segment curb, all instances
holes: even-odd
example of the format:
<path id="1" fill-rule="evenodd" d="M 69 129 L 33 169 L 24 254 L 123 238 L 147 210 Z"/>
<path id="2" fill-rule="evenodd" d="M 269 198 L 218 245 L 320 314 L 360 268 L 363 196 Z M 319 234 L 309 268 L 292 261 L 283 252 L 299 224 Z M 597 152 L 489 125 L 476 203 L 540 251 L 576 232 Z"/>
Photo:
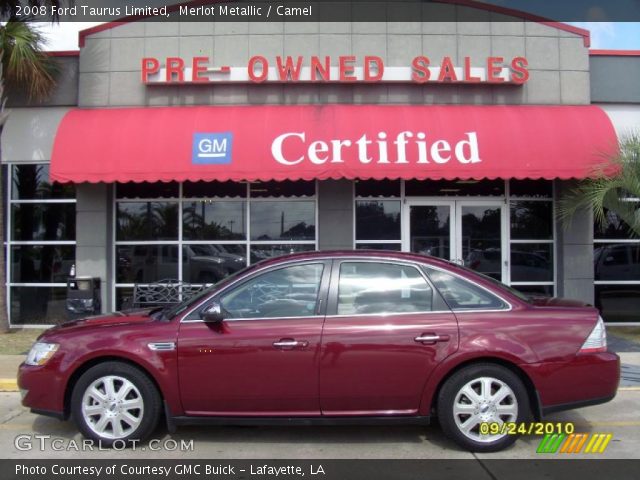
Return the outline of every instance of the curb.
<path id="1" fill-rule="evenodd" d="M 17 380 L 15 379 L 0 379 L 0 392 L 18 392 L 19 390 L 17 384 Z"/>

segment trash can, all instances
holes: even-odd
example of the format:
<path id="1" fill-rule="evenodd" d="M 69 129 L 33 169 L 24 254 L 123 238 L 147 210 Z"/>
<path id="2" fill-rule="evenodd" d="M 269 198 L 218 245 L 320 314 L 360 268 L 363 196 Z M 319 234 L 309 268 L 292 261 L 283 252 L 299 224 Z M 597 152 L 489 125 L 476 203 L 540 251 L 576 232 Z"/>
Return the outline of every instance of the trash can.
<path id="1" fill-rule="evenodd" d="M 67 287 L 66 310 L 69 319 L 75 319 L 89 316 L 101 313 L 101 305 L 100 278 L 92 277 L 70 277 L 67 282 Z"/>

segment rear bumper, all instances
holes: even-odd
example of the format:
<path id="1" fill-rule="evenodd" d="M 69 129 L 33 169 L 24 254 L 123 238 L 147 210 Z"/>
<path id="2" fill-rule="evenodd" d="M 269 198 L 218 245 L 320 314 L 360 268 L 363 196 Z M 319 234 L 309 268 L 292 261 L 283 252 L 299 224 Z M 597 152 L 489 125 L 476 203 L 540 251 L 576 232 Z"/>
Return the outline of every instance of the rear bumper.
<path id="1" fill-rule="evenodd" d="M 543 416 L 545 416 L 552 413 L 580 408 L 601 404 L 606 403 L 612 400 L 616 396 L 614 395 L 606 397 L 586 400 L 562 404 L 543 407 L 542 412 Z"/>
<path id="2" fill-rule="evenodd" d="M 605 403 L 615 398 L 620 378 L 620 360 L 617 354 L 609 352 L 578 354 L 570 361 L 519 365 L 528 374 L 539 394 L 542 414 L 546 414 L 558 411 Z"/>

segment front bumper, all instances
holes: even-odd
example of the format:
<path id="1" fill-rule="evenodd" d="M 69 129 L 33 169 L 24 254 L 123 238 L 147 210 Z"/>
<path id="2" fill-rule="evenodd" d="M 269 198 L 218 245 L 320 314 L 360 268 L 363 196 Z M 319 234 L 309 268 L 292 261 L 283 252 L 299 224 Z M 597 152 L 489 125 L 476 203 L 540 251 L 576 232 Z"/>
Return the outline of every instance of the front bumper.
<path id="1" fill-rule="evenodd" d="M 64 389 L 66 384 L 51 363 L 53 360 L 42 366 L 33 366 L 23 363 L 19 366 L 17 380 L 18 386 L 21 392 L 22 398 L 22 405 L 29 408 L 35 413 L 45 414 L 59 418 L 65 418 L 64 399 Z"/>

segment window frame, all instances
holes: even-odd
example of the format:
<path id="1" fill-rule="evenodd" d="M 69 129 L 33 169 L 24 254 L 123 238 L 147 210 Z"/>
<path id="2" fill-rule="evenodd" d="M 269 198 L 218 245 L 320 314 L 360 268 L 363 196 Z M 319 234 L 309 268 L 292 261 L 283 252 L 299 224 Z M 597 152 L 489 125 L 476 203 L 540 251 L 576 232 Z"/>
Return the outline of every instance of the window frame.
<path id="1" fill-rule="evenodd" d="M 13 206 L 24 204 L 47 204 L 51 205 L 58 204 L 73 204 L 77 215 L 77 194 L 74 189 L 74 198 L 24 199 L 14 198 L 13 191 L 14 187 L 13 180 L 14 169 L 25 166 L 46 166 L 50 167 L 50 163 L 39 161 L 35 162 L 6 162 L 6 175 L 4 188 L 6 188 L 5 223 L 6 238 L 4 238 L 5 257 L 6 261 L 5 269 L 6 281 L 4 288 L 6 289 L 7 314 L 10 327 L 31 328 L 45 328 L 52 327 L 56 323 L 14 323 L 12 317 L 13 288 L 44 288 L 59 289 L 68 287 L 66 282 L 12 282 L 13 266 L 13 247 L 26 246 L 69 246 L 74 248 L 74 257 L 73 266 L 77 263 L 76 257 L 77 249 L 77 230 L 74 240 L 14 240 L 13 217 Z"/>
<path id="2" fill-rule="evenodd" d="M 505 312 L 513 310 L 513 304 L 500 295 L 480 284 L 464 276 L 443 268 L 429 264 L 425 264 L 423 270 L 438 292 L 452 312 L 459 313 L 474 313 L 497 312 Z M 430 269 L 440 271 L 457 278 L 462 281 L 470 284 L 486 292 L 490 295 L 500 300 L 504 306 L 503 308 L 454 308 L 448 304 L 444 296 L 439 290 L 431 278 L 428 271 Z"/>
<path id="3" fill-rule="evenodd" d="M 640 238 L 622 238 L 600 237 L 596 235 L 595 219 L 592 237 L 593 239 L 593 248 L 592 261 L 595 260 L 595 250 L 598 246 L 617 245 L 635 245 L 640 246 Z M 593 284 L 594 302 L 594 306 L 598 299 L 597 294 L 598 286 L 612 287 L 629 285 L 630 286 L 640 286 L 640 278 L 636 280 L 595 280 L 595 261 L 593 265 L 594 280 Z M 604 319 L 606 326 L 640 326 L 640 321 L 632 322 L 624 322 L 608 321 Z M 625 202 L 630 202 L 637 203 L 640 210 L 640 198 L 630 197 L 620 199 Z"/>
<path id="4" fill-rule="evenodd" d="M 111 270 L 113 274 L 113 280 L 110 285 L 111 290 L 109 295 L 113 311 L 117 308 L 119 290 L 124 291 L 133 289 L 136 282 L 117 282 L 116 276 L 118 266 L 117 247 L 143 245 L 176 245 L 178 249 L 178 274 L 176 280 L 183 281 L 183 247 L 190 245 L 227 245 L 242 246 L 245 250 L 246 259 L 244 266 L 251 265 L 251 248 L 258 246 L 281 245 L 295 247 L 299 245 L 308 246 L 310 251 L 318 250 L 319 229 L 318 194 L 318 180 L 313 180 L 314 195 L 299 197 L 251 197 L 251 182 L 237 182 L 244 185 L 244 196 L 230 197 L 218 197 L 214 196 L 202 197 L 184 196 L 184 182 L 178 182 L 178 197 L 138 198 L 117 198 L 117 183 L 112 187 L 112 219 Z M 262 203 L 275 201 L 298 202 L 314 202 L 315 239 L 311 240 L 251 240 L 251 203 L 256 202 Z M 195 201 L 205 201 L 244 202 L 245 240 L 184 240 L 184 204 Z M 138 202 L 174 202 L 178 204 L 178 237 L 174 240 L 148 240 L 129 241 L 116 239 L 117 229 L 117 206 L 119 202 L 125 203 Z M 193 282 L 195 286 L 203 283 Z"/>
<path id="5" fill-rule="evenodd" d="M 506 243 L 509 248 L 507 277 L 503 280 L 505 284 L 516 288 L 529 286 L 534 287 L 542 286 L 551 288 L 552 296 L 557 295 L 558 287 L 558 255 L 556 211 L 556 181 L 551 180 L 551 196 L 546 197 L 534 196 L 511 196 L 511 180 L 505 179 L 504 195 L 488 196 L 468 196 L 462 195 L 422 197 L 406 196 L 405 180 L 400 180 L 400 196 L 356 196 L 355 182 L 353 182 L 352 199 L 352 232 L 353 238 L 352 249 L 358 249 L 359 245 L 368 244 L 373 246 L 380 245 L 400 245 L 399 251 L 403 251 L 402 247 L 405 233 L 404 223 L 410 221 L 405 216 L 403 207 L 409 199 L 427 199 L 436 201 L 443 200 L 449 201 L 456 200 L 499 200 L 505 202 L 507 213 Z M 401 214 L 400 221 L 401 235 L 399 240 L 376 240 L 356 239 L 357 211 L 357 201 L 395 201 L 401 202 Z M 511 202 L 549 202 L 552 206 L 552 239 L 512 239 L 510 224 Z M 519 244 L 533 244 L 536 243 L 552 244 L 552 281 L 511 281 L 511 249 Z"/>
<path id="6" fill-rule="evenodd" d="M 295 260 L 275 265 L 270 265 L 251 272 L 245 276 L 236 279 L 227 285 L 224 285 L 220 290 L 213 292 L 209 296 L 179 315 L 181 323 L 205 323 L 201 316 L 201 312 L 213 303 L 221 301 L 221 297 L 239 288 L 241 288 L 247 283 L 258 277 L 281 269 L 300 266 L 318 264 L 323 265 L 323 268 L 314 315 L 302 317 L 265 317 L 243 318 L 234 318 L 224 319 L 225 322 L 242 321 L 251 321 L 324 317 L 327 309 L 327 297 L 329 290 L 329 284 L 332 272 L 332 260 L 327 258 L 315 258 L 306 260 Z"/>
<path id="7" fill-rule="evenodd" d="M 345 257 L 333 260 L 333 265 L 331 271 L 331 277 L 326 316 L 334 318 L 376 317 L 435 314 L 452 313 L 438 290 L 425 272 L 421 265 L 413 262 L 396 259 L 381 258 L 353 257 Z M 432 309 L 428 311 L 408 312 L 363 313 L 345 314 L 338 314 L 340 270 L 343 263 L 361 263 L 390 264 L 395 266 L 410 267 L 416 269 L 419 275 L 432 290 Z"/>

